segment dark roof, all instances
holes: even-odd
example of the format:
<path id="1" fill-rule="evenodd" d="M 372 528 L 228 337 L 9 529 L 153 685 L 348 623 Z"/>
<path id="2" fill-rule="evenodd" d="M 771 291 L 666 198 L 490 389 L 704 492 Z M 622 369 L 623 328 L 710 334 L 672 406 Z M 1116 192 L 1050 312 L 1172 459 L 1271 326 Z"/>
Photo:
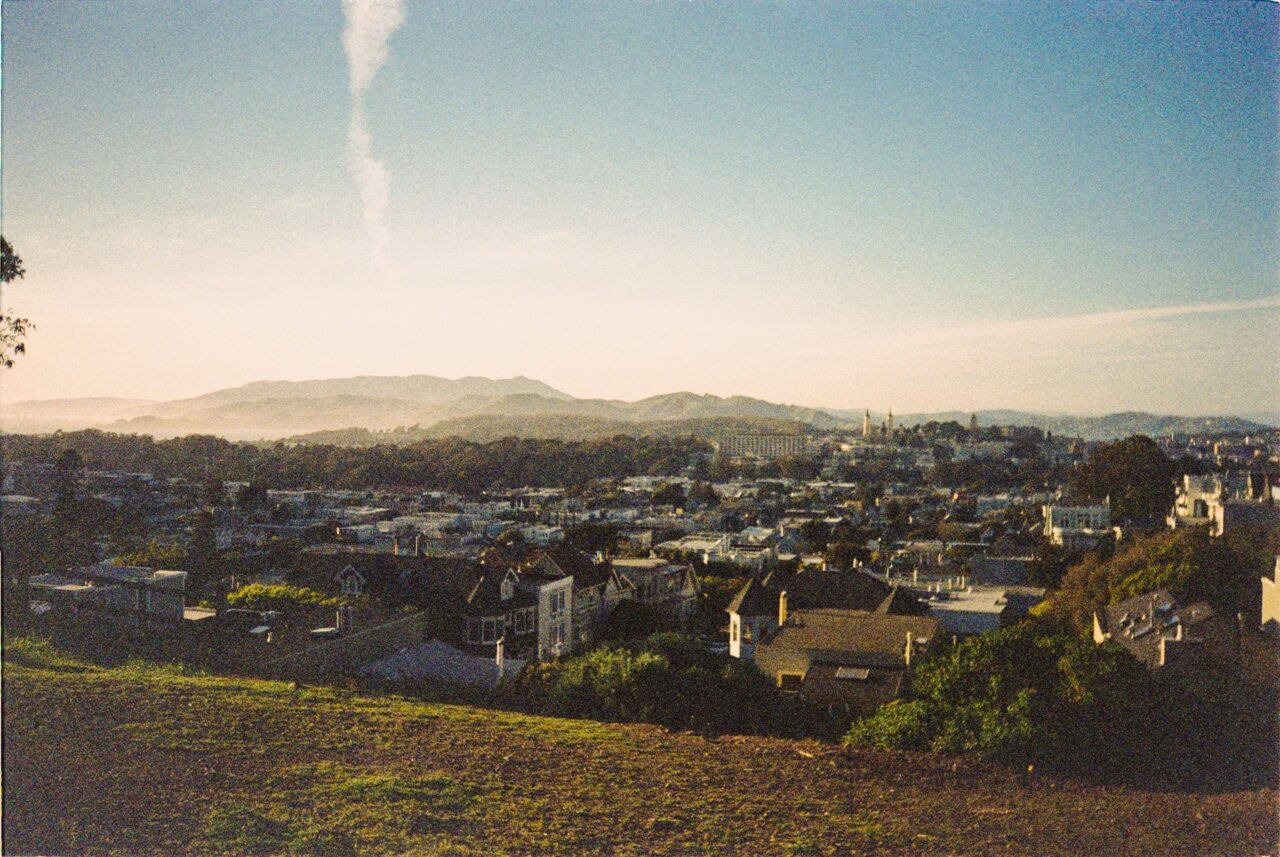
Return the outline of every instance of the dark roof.
<path id="1" fill-rule="evenodd" d="M 808 652 L 818 662 L 837 664 L 853 664 L 891 668 L 905 666 L 906 637 L 909 632 L 916 641 L 934 639 L 939 627 L 939 620 L 930 617 L 889 615 L 850 610 L 816 609 L 794 611 L 788 617 L 786 624 L 777 629 L 759 645 L 767 647 Z"/>
<path id="2" fill-rule="evenodd" d="M 894 584 L 891 590 L 874 612 L 881 614 L 922 616 L 927 614 L 930 606 L 908 591 Z"/>
<path id="3" fill-rule="evenodd" d="M 537 597 L 524 590 L 515 587 L 512 597 L 505 600 L 501 597 L 501 583 L 508 573 L 508 569 L 496 567 L 485 568 L 466 597 L 466 612 L 471 615 L 497 615 L 513 610 L 537 605 Z"/>
<path id="4" fill-rule="evenodd" d="M 575 588 L 589 587 L 605 583 L 609 579 L 610 569 L 608 565 L 593 562 L 589 557 L 574 549 L 562 546 L 535 551 L 522 566 L 522 575 L 529 574 L 539 575 L 537 569 L 549 566 L 556 570 L 553 579 L 562 576 L 572 576 Z"/>
<path id="5" fill-rule="evenodd" d="M 393 600 L 411 599 L 421 573 L 423 558 L 357 550 L 344 546 L 325 546 L 305 550 L 299 554 L 288 576 L 292 580 L 311 576 L 335 585 L 342 569 L 351 566 L 364 577 L 370 593 L 376 597 Z"/>
<path id="6" fill-rule="evenodd" d="M 912 595 L 860 569 L 846 570 L 809 568 L 796 572 L 777 569 L 760 576 L 752 576 L 726 609 L 747 616 L 771 615 L 777 612 L 779 593 L 787 591 L 789 609 L 818 609 L 825 608 L 912 615 L 923 615 L 928 609 Z"/>
<path id="7" fill-rule="evenodd" d="M 569 547 L 558 545 L 538 552 L 532 559 L 536 561 L 537 557 L 544 557 L 552 562 L 567 575 L 573 576 L 577 585 L 580 579 L 587 580 L 594 577 L 599 577 L 601 583 L 608 577 L 608 569 L 607 565 L 595 563 L 592 559 L 581 552 Z M 603 567 L 603 575 L 598 574 Z"/>
<path id="8" fill-rule="evenodd" d="M 766 615 L 778 610 L 777 592 L 767 591 L 765 585 L 759 575 L 753 575 L 739 591 L 726 608 L 727 612 L 750 616 Z"/>
<path id="9" fill-rule="evenodd" d="M 1191 643 L 1203 640 L 1203 625 L 1217 615 L 1211 605 L 1203 601 L 1190 604 L 1179 603 L 1168 590 L 1161 589 L 1137 595 L 1106 608 L 1100 619 L 1111 638 L 1149 666 L 1157 666 L 1160 662 L 1159 653 L 1162 639 L 1178 640 L 1180 627 L 1183 641 Z"/>
<path id="10" fill-rule="evenodd" d="M 802 679 L 801 692 L 807 696 L 826 698 L 863 694 L 888 700 L 898 695 L 905 673 L 900 667 L 887 668 L 871 666 L 866 668 L 866 677 L 843 678 L 838 675 L 838 671 L 849 668 L 845 664 L 818 662 L 811 665 Z"/>

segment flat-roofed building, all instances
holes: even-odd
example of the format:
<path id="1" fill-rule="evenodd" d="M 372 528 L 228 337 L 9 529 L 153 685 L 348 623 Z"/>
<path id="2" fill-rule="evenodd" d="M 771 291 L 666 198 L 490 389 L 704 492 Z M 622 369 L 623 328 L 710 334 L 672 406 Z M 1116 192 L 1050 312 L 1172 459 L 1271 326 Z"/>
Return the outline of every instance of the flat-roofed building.
<path id="1" fill-rule="evenodd" d="M 802 435 L 768 434 L 740 434 L 726 436 L 720 439 L 717 444 L 718 451 L 723 455 L 730 458 L 756 458 L 769 459 L 793 455 L 804 455 L 808 450 L 808 440 Z"/>
<path id="2" fill-rule="evenodd" d="M 71 570 L 63 574 L 49 574 L 32 576 L 28 583 L 32 598 L 43 602 L 54 610 L 79 614 L 87 611 L 112 617 L 133 625 L 179 625 L 185 618 L 185 600 L 186 572 L 137 567 L 94 565 Z"/>
<path id="3" fill-rule="evenodd" d="M 1083 550 L 1094 546 L 1111 535 L 1110 529 L 1111 523 L 1109 504 L 1081 506 L 1065 506 L 1047 505 L 1043 507 L 1044 523 L 1044 534 L 1050 543 L 1071 550 Z"/>

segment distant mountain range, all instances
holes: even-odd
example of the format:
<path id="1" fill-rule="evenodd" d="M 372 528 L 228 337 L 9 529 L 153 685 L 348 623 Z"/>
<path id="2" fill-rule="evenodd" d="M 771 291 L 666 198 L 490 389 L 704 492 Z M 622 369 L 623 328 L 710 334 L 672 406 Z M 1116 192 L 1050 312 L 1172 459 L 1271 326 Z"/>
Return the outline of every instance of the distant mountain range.
<path id="1" fill-rule="evenodd" d="M 575 398 L 535 379 L 444 378 L 415 374 L 406 377 L 372 376 L 304 381 L 262 381 L 186 399 L 167 401 L 103 398 L 32 401 L 3 405 L 0 429 L 10 433 L 34 433 L 91 428 L 164 437 L 194 433 L 218 434 L 235 439 L 277 439 L 362 445 L 456 435 L 485 440 L 506 436 L 585 438 L 622 434 L 717 434 L 733 431 L 783 431 L 860 429 L 863 411 L 818 409 L 738 396 L 725 398 L 680 391 L 634 401 Z M 1137 433 L 1156 435 L 1264 430 L 1267 426 L 1243 418 L 1161 416 L 1135 412 L 1086 417 L 992 410 L 976 413 L 980 425 L 1025 425 L 1092 440 L 1121 437 Z M 895 416 L 900 427 L 937 420 L 967 423 L 971 415 L 959 411 Z M 873 412 L 876 426 L 885 418 Z"/>

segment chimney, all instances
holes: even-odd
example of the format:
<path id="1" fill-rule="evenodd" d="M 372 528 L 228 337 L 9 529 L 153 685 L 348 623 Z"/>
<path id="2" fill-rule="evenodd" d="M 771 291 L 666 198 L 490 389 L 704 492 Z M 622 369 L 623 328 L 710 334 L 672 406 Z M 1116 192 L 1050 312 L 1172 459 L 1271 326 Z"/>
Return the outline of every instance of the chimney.
<path id="1" fill-rule="evenodd" d="M 904 657 L 905 665 L 909 667 L 911 664 L 914 641 L 913 633 L 911 631 L 907 631 L 905 636 L 906 638 L 906 643 L 904 653 Z"/>
<path id="2" fill-rule="evenodd" d="M 785 625 L 788 615 L 788 598 L 787 593 L 784 589 L 779 596 L 779 622 L 778 620 L 779 627 Z"/>

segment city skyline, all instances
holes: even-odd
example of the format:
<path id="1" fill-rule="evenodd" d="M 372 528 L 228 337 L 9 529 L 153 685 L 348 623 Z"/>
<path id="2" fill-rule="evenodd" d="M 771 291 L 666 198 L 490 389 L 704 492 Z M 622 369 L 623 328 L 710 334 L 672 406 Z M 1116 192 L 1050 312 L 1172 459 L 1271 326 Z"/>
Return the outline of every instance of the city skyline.
<path id="1" fill-rule="evenodd" d="M 901 5 L 555 6 L 340 5 L 5 4 L 4 9 L 4 233 L 27 264 L 27 278 L 5 288 L 4 306 L 36 322 L 25 354 L 0 377 L 2 401 L 94 396 L 174 399 L 263 379 L 416 374 L 538 378 L 574 396 L 630 399 L 683 390 L 849 410 L 879 403 L 900 412 L 1005 408 L 1072 413 L 1254 414 L 1278 411 L 1277 27 L 1274 4 Z"/>

